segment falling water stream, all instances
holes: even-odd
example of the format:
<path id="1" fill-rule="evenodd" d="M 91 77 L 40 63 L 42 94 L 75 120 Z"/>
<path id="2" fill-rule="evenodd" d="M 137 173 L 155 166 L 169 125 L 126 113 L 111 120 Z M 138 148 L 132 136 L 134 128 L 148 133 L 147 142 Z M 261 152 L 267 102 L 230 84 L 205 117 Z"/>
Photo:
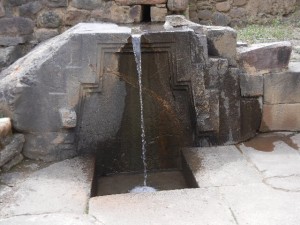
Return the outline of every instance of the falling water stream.
<path id="1" fill-rule="evenodd" d="M 142 69 L 141 48 L 141 34 L 133 34 L 132 36 L 132 40 L 133 50 L 135 58 L 138 76 L 139 95 L 140 105 L 140 111 L 141 129 L 142 149 L 142 158 L 144 170 L 144 177 L 143 186 L 138 186 L 132 189 L 130 192 L 136 192 L 134 193 L 141 192 L 155 192 L 156 190 L 157 189 L 147 186 L 147 179 L 148 177 L 147 172 L 146 151 L 145 129 L 144 118 L 144 110 L 142 94 Z"/>

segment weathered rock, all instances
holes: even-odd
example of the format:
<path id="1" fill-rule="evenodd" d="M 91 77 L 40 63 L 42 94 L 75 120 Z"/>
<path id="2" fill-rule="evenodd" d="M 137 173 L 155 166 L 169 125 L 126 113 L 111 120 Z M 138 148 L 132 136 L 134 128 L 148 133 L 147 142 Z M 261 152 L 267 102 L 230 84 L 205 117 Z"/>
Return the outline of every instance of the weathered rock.
<path id="1" fill-rule="evenodd" d="M 5 46 L 15 46 L 19 44 L 23 44 L 28 41 L 29 41 L 31 37 L 29 35 L 21 36 L 10 36 L 0 35 L 0 45 Z"/>
<path id="2" fill-rule="evenodd" d="M 188 20 L 182 15 L 169 15 L 165 17 L 166 22 L 165 22 L 164 26 L 166 29 L 169 28 L 179 27 L 184 26 L 195 27 L 199 27 L 200 25 L 195 23 Z"/>
<path id="3" fill-rule="evenodd" d="M 46 1 L 47 6 L 56 8 L 59 7 L 67 7 L 68 5 L 68 0 L 47 0 L 47 3 Z"/>
<path id="4" fill-rule="evenodd" d="M 167 6 L 170 11 L 178 12 L 183 11 L 185 11 L 187 9 L 188 5 L 188 0 L 168 0 L 167 2 Z"/>
<path id="5" fill-rule="evenodd" d="M 264 104 L 263 107 L 263 113 L 262 122 L 261 124 L 260 131 L 264 132 L 275 131 L 300 131 L 300 105 L 299 103 L 297 104 L 280 104 L 272 105 Z"/>
<path id="6" fill-rule="evenodd" d="M 72 109 L 63 108 L 59 110 L 61 119 L 62 127 L 63 128 L 67 128 L 67 129 L 76 127 L 77 119 L 76 112 Z"/>
<path id="7" fill-rule="evenodd" d="M 72 9 L 70 10 L 68 10 L 65 15 L 64 20 L 65 25 L 68 25 L 73 26 L 81 22 L 85 22 L 90 14 L 90 12 L 86 10 L 82 10 Z"/>
<path id="8" fill-rule="evenodd" d="M 37 29 L 34 34 L 34 35 L 38 42 L 41 42 L 56 36 L 60 34 L 59 33 L 57 29 L 50 29 L 40 28 L 42 29 Z"/>
<path id="9" fill-rule="evenodd" d="M 32 20 L 27 18 L 19 17 L 14 17 L 10 18 L 1 18 L 0 21 L 0 35 L 4 35 L 8 36 L 12 35 L 13 36 L 20 35 L 24 35 L 31 34 L 33 31 L 34 24 Z"/>
<path id="10" fill-rule="evenodd" d="M 22 154 L 19 154 L 17 155 L 7 163 L 3 166 L 2 167 L 3 171 L 8 171 L 12 168 L 20 163 L 24 158 Z"/>
<path id="11" fill-rule="evenodd" d="M 260 127 L 262 115 L 262 108 L 261 104 L 262 104 L 261 100 L 254 98 L 242 98 L 241 101 L 241 140 L 247 140 L 255 136 L 258 132 Z"/>
<path id="12" fill-rule="evenodd" d="M 300 68 L 298 65 L 298 68 L 284 72 L 278 73 L 274 73 L 268 74 L 264 76 L 264 102 L 268 104 L 272 104 L 293 103 L 300 103 Z M 293 64 L 298 64 L 299 66 L 299 63 L 295 63 Z"/>
<path id="13" fill-rule="evenodd" d="M 0 3 L 0 18 L 4 16 L 5 16 L 5 10 L 3 4 L 3 0 L 1 0 Z"/>
<path id="14" fill-rule="evenodd" d="M 239 63 L 248 74 L 261 74 L 278 71 L 285 69 L 289 66 L 288 65 L 292 49 L 290 42 L 285 41 L 283 42 L 266 43 L 258 44 L 254 44 L 248 47 L 238 49 L 238 53 Z"/>
<path id="15" fill-rule="evenodd" d="M 0 67 L 6 67 L 10 65 L 15 61 L 22 56 L 22 51 L 21 46 L 9 46 L 11 47 L 0 48 Z"/>
<path id="16" fill-rule="evenodd" d="M 234 6 L 242 6 L 246 4 L 247 2 L 247 0 L 234 0 L 233 3 Z"/>
<path id="17" fill-rule="evenodd" d="M 10 118 L 0 118 L 0 137 L 2 137 L 2 138 L 7 136 L 12 133 L 12 126 Z"/>
<path id="18" fill-rule="evenodd" d="M 229 2 L 227 1 L 223 1 L 225 2 L 220 2 L 216 4 L 216 9 L 220 12 L 226 12 L 230 10 L 231 6 Z"/>
<path id="19" fill-rule="evenodd" d="M 245 9 L 243 8 L 232 8 L 229 13 L 230 17 L 233 18 L 242 18 L 246 16 L 247 14 Z"/>
<path id="20" fill-rule="evenodd" d="M 24 17 L 28 17 L 33 19 L 36 14 L 41 10 L 43 6 L 42 5 L 39 1 L 34 1 L 36 2 L 30 2 L 26 4 L 20 6 L 19 8 L 19 12 L 20 16 Z"/>
<path id="21" fill-rule="evenodd" d="M 123 5 L 137 5 L 144 4 L 151 5 L 162 4 L 167 3 L 167 0 L 115 0 L 116 2 L 117 3 Z"/>
<path id="22" fill-rule="evenodd" d="M 207 26 L 203 28 L 204 33 L 207 35 L 208 47 L 208 51 L 209 55 L 214 56 L 225 58 L 229 61 L 229 65 L 236 65 L 236 44 L 237 34 L 235 30 L 231 28 L 227 27 L 221 27 Z"/>
<path id="23" fill-rule="evenodd" d="M 28 3 L 30 0 L 7 0 L 7 3 L 11 5 L 12 6 L 20 6 L 20 5 Z"/>
<path id="24" fill-rule="evenodd" d="M 198 11 L 198 18 L 201 20 L 210 20 L 212 17 L 213 12 L 210 10 L 205 9 L 203 10 Z"/>
<path id="25" fill-rule="evenodd" d="M 212 21 L 214 25 L 221 26 L 227 26 L 229 25 L 231 21 L 230 17 L 222 13 L 216 12 L 212 15 Z"/>
<path id="26" fill-rule="evenodd" d="M 90 10 L 98 8 L 104 5 L 102 4 L 103 0 L 74 0 L 71 2 L 71 6 L 72 6 L 79 9 L 85 9 Z"/>
<path id="27" fill-rule="evenodd" d="M 209 71 L 207 75 L 205 77 L 205 83 L 206 87 L 211 88 L 219 89 L 220 87 L 220 77 L 222 76 L 226 76 L 226 75 L 228 68 L 228 60 L 220 58 L 209 58 Z"/>
<path id="28" fill-rule="evenodd" d="M 9 144 L 5 146 L 1 151 L 0 149 L 0 167 L 7 163 L 22 151 L 23 145 L 25 141 L 24 135 L 22 134 L 14 134 L 10 139 L 10 140 Z"/>
<path id="29" fill-rule="evenodd" d="M 165 17 L 167 16 L 167 8 L 155 7 L 157 6 L 152 6 L 151 9 L 151 21 L 154 22 L 161 22 L 165 21 Z"/>
<path id="30" fill-rule="evenodd" d="M 255 76 L 242 73 L 240 77 L 240 83 L 241 95 L 245 97 L 255 97 L 262 96 L 264 93 L 264 79 L 262 75 L 259 75 Z"/>
<path id="31" fill-rule="evenodd" d="M 38 16 L 37 21 L 39 27 L 48 28 L 58 28 L 61 24 L 62 20 L 60 16 L 60 15 L 53 11 L 46 11 Z"/>

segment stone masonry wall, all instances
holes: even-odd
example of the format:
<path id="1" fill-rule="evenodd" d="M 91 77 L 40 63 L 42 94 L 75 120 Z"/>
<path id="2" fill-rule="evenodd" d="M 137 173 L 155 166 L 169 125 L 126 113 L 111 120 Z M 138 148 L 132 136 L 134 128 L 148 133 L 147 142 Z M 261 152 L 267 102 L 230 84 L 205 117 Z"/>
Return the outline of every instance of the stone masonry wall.
<path id="1" fill-rule="evenodd" d="M 278 16 L 284 16 L 292 13 L 297 5 L 297 0 L 190 0 L 189 9 L 189 15 L 191 20 L 198 23 L 225 26 L 240 26 L 250 22 L 253 23 L 261 23 L 275 18 Z"/>
<path id="2" fill-rule="evenodd" d="M 163 22 L 166 15 L 174 12 L 183 11 L 187 8 L 188 1 L 168 0 L 82 0 L 0 0 L 0 71 L 11 64 L 30 50 L 34 46 L 38 43 L 50 38 L 56 36 L 64 31 L 80 22 L 86 22 L 101 21 L 119 23 L 138 23 L 146 21 L 157 22 Z"/>

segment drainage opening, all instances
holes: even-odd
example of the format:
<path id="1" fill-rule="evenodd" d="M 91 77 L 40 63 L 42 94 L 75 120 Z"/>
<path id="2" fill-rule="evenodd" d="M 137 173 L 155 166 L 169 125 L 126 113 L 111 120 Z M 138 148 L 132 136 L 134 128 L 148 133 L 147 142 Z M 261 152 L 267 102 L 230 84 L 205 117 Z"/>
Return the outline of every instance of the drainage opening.
<path id="1" fill-rule="evenodd" d="M 142 8 L 142 22 L 151 22 L 151 6 L 149 5 L 143 5 Z"/>

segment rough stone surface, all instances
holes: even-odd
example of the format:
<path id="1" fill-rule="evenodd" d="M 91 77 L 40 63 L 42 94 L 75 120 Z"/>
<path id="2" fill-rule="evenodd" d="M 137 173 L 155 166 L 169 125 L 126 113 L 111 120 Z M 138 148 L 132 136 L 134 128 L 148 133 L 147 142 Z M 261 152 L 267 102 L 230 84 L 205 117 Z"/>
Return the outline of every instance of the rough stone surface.
<path id="1" fill-rule="evenodd" d="M 10 65 L 19 58 L 23 55 L 22 52 L 22 50 L 20 46 L 8 46 L 10 47 L 0 48 L 0 67 L 6 67 Z"/>
<path id="2" fill-rule="evenodd" d="M 247 140 L 250 138 L 254 137 L 258 132 L 260 127 L 262 116 L 262 107 L 261 109 L 262 100 L 255 98 L 243 98 L 241 101 L 241 140 Z"/>
<path id="3" fill-rule="evenodd" d="M 38 42 L 41 42 L 56 36 L 60 34 L 59 33 L 57 29 L 50 29 L 40 28 L 42 29 L 37 29 L 34 34 L 34 35 Z"/>
<path id="4" fill-rule="evenodd" d="M 46 11 L 38 16 L 37 21 L 39 27 L 48 28 L 58 28 L 60 25 L 62 21 L 60 15 L 53 11 Z"/>
<path id="5" fill-rule="evenodd" d="M 24 35 L 31 34 L 33 31 L 34 24 L 32 20 L 27 18 L 17 17 L 13 17 L 11 18 L 0 18 L 0 35 L 4 35 L 8 36 L 13 35 L 11 36 L 20 35 Z"/>
<path id="6" fill-rule="evenodd" d="M 225 12 L 229 11 L 231 7 L 229 2 L 227 1 L 222 2 L 216 3 L 216 9 L 221 12 Z"/>
<path id="7" fill-rule="evenodd" d="M 47 0 L 46 2 L 47 6 L 52 7 L 56 7 L 54 8 L 59 7 L 67 7 L 68 5 L 68 0 Z"/>
<path id="8" fill-rule="evenodd" d="M 19 215 L 30 214 L 64 213 L 72 213 L 83 214 L 85 213 L 89 197 L 90 197 L 92 180 L 94 171 L 94 161 L 92 158 L 82 157 L 78 157 L 73 159 L 67 160 L 53 164 L 43 169 L 38 170 L 32 174 L 16 187 L 17 189 L 11 198 L 12 201 L 3 202 L 5 203 L 0 206 L 0 217 L 10 217 Z"/>
<path id="9" fill-rule="evenodd" d="M 231 28 L 227 27 L 206 26 L 205 28 L 204 26 L 204 31 L 207 36 L 208 44 L 208 51 L 209 55 L 214 56 L 220 57 L 228 59 L 229 65 L 236 65 L 236 43 L 237 35 L 235 30 Z"/>
<path id="10" fill-rule="evenodd" d="M 36 1 L 34 2 L 30 2 L 19 7 L 19 12 L 20 16 L 24 17 L 28 17 L 34 19 L 34 17 L 43 7 L 43 6 L 40 1 Z"/>
<path id="11" fill-rule="evenodd" d="M 264 102 L 267 104 L 298 103 L 300 103 L 300 66 L 298 70 L 299 71 L 290 71 L 279 73 L 274 73 L 268 74 L 264 76 Z"/>
<path id="12" fill-rule="evenodd" d="M 102 6 L 102 4 L 103 0 L 73 0 L 71 3 L 72 6 L 79 9 L 87 9 L 89 10 L 97 8 L 101 6 Z"/>
<path id="13" fill-rule="evenodd" d="M 289 61 L 292 49 L 290 42 L 285 41 L 283 42 L 266 43 L 258 44 L 254 44 L 248 47 L 238 49 L 238 55 L 239 61 L 238 59 L 240 65 L 247 73 L 252 75 L 259 74 L 267 73 L 275 71 L 279 71 L 287 68 Z"/>
<path id="14" fill-rule="evenodd" d="M 29 40 L 31 38 L 28 36 L 12 36 L 0 35 L 0 45 L 5 46 L 15 46 L 19 44 L 23 44 Z"/>
<path id="15" fill-rule="evenodd" d="M 77 119 L 76 113 L 73 109 L 69 109 L 63 108 L 59 110 L 61 118 L 62 126 L 64 128 L 72 128 L 76 127 Z"/>
<path id="16" fill-rule="evenodd" d="M 235 146 L 221 146 L 217 147 L 192 148 L 184 149 L 183 155 L 194 177 L 196 182 L 200 188 L 205 187 L 212 187 L 229 186 L 242 185 L 254 183 L 258 183 L 262 181 L 261 175 L 257 172 L 255 168 L 244 159 L 242 155 Z"/>
<path id="17" fill-rule="evenodd" d="M 86 21 L 90 13 L 88 12 L 90 11 L 82 10 L 72 9 L 67 11 L 65 16 L 64 21 L 66 25 L 70 25 L 73 26 L 83 21 Z"/>
<path id="18" fill-rule="evenodd" d="M 23 145 L 25 141 L 24 136 L 23 134 L 14 134 L 10 139 L 9 137 L 9 142 L 4 148 L 0 150 L 0 167 L 7 163 L 8 162 L 12 159 L 18 154 L 22 151 Z"/>
<path id="19" fill-rule="evenodd" d="M 15 224 L 22 225 L 54 225 L 52 224 L 59 225 L 91 225 L 104 225 L 104 224 L 92 217 L 87 215 L 74 214 L 68 213 L 55 213 L 57 214 L 53 214 L 31 215 L 27 215 L 12 217 L 4 219 L 0 219 L 0 225 L 17 225 Z"/>
<path id="20" fill-rule="evenodd" d="M 152 6 L 151 9 L 151 21 L 154 22 L 161 22 L 165 21 L 165 17 L 167 16 L 167 8 L 162 8 L 154 6 Z"/>
<path id="21" fill-rule="evenodd" d="M 170 11 L 181 12 L 179 11 L 184 11 L 186 10 L 188 6 L 188 2 L 190 1 L 186 0 L 168 0 L 167 2 L 167 6 Z"/>
<path id="22" fill-rule="evenodd" d="M 246 74 L 241 74 L 240 78 L 240 82 L 241 94 L 243 97 L 254 97 L 263 96 L 264 94 L 264 77 L 261 75 L 254 76 Z"/>
<path id="23" fill-rule="evenodd" d="M 3 4 L 3 0 L 1 0 L 0 3 L 0 18 L 4 16 L 5 16 L 5 10 Z"/>
<path id="24" fill-rule="evenodd" d="M 117 3 L 123 5 L 135 5 L 144 4 L 151 5 L 162 4 L 167 3 L 167 0 L 115 0 L 116 2 Z"/>
<path id="25" fill-rule="evenodd" d="M 212 21 L 214 25 L 219 26 L 227 26 L 229 25 L 231 21 L 230 17 L 229 17 L 226 15 L 222 13 L 216 12 L 212 15 Z"/>
<path id="26" fill-rule="evenodd" d="M 199 220 L 204 225 L 217 225 L 221 224 L 226 225 L 235 225 L 234 218 L 220 197 L 216 190 L 200 189 L 182 189 L 184 190 L 164 191 L 154 193 L 132 194 L 126 194 L 105 196 L 92 198 L 89 203 L 89 214 L 93 216 L 107 225 L 131 225 L 142 224 L 146 225 L 155 224 L 163 224 L 167 225 L 182 224 L 189 224 L 194 225 L 199 224 Z M 218 217 L 215 216 L 215 212 L 218 212 Z M 117 214 L 118 219 L 115 218 Z M 132 212 L 138 212 L 133 214 Z"/>
<path id="27" fill-rule="evenodd" d="M 8 171 L 15 166 L 21 162 L 24 158 L 22 154 L 19 154 L 17 155 L 7 163 L 3 166 L 2 167 L 3 171 Z"/>
<path id="28" fill-rule="evenodd" d="M 261 124 L 260 131 L 264 132 L 273 131 L 300 131 L 300 104 L 298 103 L 296 104 L 280 104 L 272 105 L 264 104 L 263 107 L 263 113 L 262 122 Z"/>
<path id="29" fill-rule="evenodd" d="M 10 118 L 0 118 L 0 137 L 5 137 L 10 134 L 12 133 L 12 126 Z"/>

